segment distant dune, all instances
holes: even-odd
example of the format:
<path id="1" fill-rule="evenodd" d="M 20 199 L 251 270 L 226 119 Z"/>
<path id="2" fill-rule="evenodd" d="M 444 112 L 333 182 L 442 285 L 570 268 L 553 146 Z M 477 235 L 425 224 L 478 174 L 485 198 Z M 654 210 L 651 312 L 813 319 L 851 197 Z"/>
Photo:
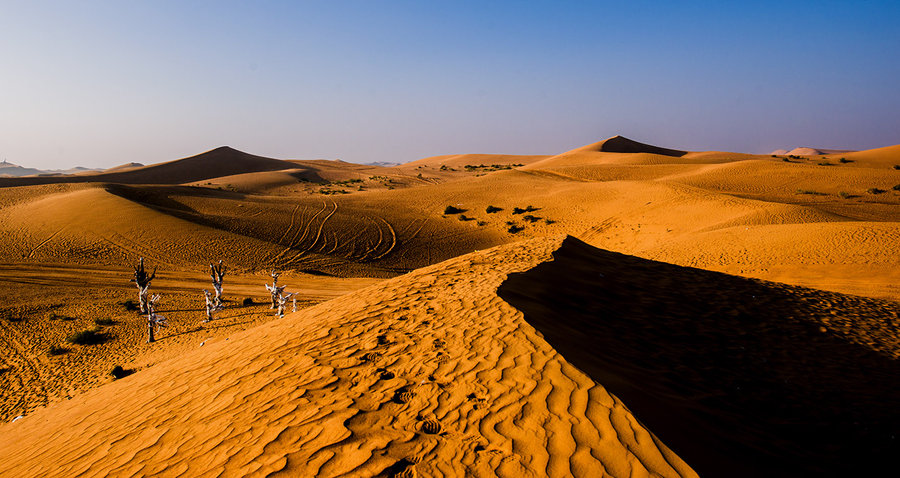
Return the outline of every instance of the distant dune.
<path id="1" fill-rule="evenodd" d="M 8 179 L 0 181 L 0 186 L 14 186 L 66 182 L 109 182 L 125 184 L 177 184 L 242 173 L 288 169 L 293 167 L 290 163 L 276 159 L 261 157 L 242 152 L 229 147 L 224 146 L 188 158 L 121 171 L 103 172 L 92 175 L 81 175 L 70 178 L 30 178 Z"/>
<path id="2" fill-rule="evenodd" d="M 778 155 L 788 155 L 809 156 L 847 153 L 856 152 L 855 150 L 848 150 L 828 149 L 805 147 L 799 147 L 791 150 L 779 149 L 772 152 L 771 154 Z"/>
<path id="3" fill-rule="evenodd" d="M 110 168 L 106 169 L 104 172 L 108 173 L 113 172 L 119 172 L 144 167 L 145 165 L 141 163 L 133 162 L 120 165 Z"/>

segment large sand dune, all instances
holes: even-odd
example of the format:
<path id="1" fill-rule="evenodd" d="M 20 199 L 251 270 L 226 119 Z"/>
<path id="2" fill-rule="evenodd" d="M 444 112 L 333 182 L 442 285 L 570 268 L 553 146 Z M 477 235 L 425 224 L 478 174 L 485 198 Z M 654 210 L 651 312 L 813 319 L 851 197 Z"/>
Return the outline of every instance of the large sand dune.
<path id="1" fill-rule="evenodd" d="M 518 312 L 496 296 L 496 289 L 509 273 L 524 271 L 549 258 L 560 239 L 534 241 L 467 255 L 369 288 L 223 340 L 216 340 L 190 353 L 0 427 L 0 473 L 19 476 L 228 474 L 325 476 L 394 474 L 502 476 L 695 476 L 691 469 L 643 427 L 623 404 L 552 349 Z"/>

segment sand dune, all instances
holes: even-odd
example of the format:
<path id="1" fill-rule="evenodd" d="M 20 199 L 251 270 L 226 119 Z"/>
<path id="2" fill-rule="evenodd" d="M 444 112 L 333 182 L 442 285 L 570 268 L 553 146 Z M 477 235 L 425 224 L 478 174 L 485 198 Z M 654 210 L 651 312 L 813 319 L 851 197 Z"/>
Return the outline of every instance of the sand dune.
<path id="1" fill-rule="evenodd" d="M 179 184 L 227 175 L 250 172 L 288 169 L 294 166 L 284 161 L 257 156 L 242 152 L 229 147 L 223 146 L 194 156 L 173 161 L 125 170 L 104 172 L 68 177 L 24 178 L 13 178 L 0 181 L 0 186 L 17 186 L 63 182 L 110 182 L 128 184 Z"/>
<path id="2" fill-rule="evenodd" d="M 38 412 L 16 422 L 0 425 L 0 473 L 19 476 L 137 474 L 270 474 L 320 476 L 395 474 L 502 476 L 694 476 L 690 468 L 643 427 L 620 401 L 562 358 L 494 291 L 509 273 L 526 270 L 549 258 L 560 238 L 512 245 L 468 255 L 394 279 L 223 340 L 217 340 L 185 355 Z"/>

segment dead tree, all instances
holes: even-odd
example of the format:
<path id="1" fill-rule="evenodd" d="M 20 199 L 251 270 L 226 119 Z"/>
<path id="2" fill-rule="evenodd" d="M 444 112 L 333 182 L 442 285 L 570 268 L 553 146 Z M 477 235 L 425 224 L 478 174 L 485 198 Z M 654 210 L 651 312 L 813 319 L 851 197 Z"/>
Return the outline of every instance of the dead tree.
<path id="1" fill-rule="evenodd" d="M 215 299 L 213 296 L 208 290 L 204 290 L 205 297 L 205 301 L 206 319 L 202 322 L 208 322 L 214 319 L 213 312 L 217 311 L 222 309 L 223 307 L 215 304 Z"/>
<path id="2" fill-rule="evenodd" d="M 167 319 L 163 316 L 156 314 L 156 304 L 160 298 L 159 294 L 155 294 L 147 303 L 148 329 L 148 343 L 151 343 L 155 341 L 155 332 L 161 327 L 167 327 Z"/>
<path id="3" fill-rule="evenodd" d="M 210 274 L 212 279 L 212 283 L 215 290 L 214 305 L 217 307 L 223 307 L 222 298 L 222 285 L 223 279 L 227 271 L 227 267 L 224 265 L 222 260 L 219 260 L 217 265 L 210 264 Z"/>
<path id="4" fill-rule="evenodd" d="M 286 294 L 288 295 L 283 295 L 279 293 L 277 300 L 278 302 L 278 306 L 276 314 L 280 318 L 284 318 L 284 311 L 287 300 L 291 298 L 295 293 Z"/>
<path id="5" fill-rule="evenodd" d="M 293 297 L 292 302 L 292 312 L 297 312 L 297 308 L 296 297 Z"/>
<path id="6" fill-rule="evenodd" d="M 287 286 L 277 286 L 278 278 L 280 274 L 274 269 L 270 275 L 273 279 L 273 283 L 271 286 L 265 283 L 266 289 L 271 293 L 271 309 L 277 309 L 278 298 L 285 288 Z"/>
<path id="7" fill-rule="evenodd" d="M 144 267 L 144 259 L 141 257 L 139 261 L 139 266 L 134 267 L 134 278 L 129 281 L 136 283 L 139 293 L 139 303 L 141 313 L 148 313 L 148 291 L 152 280 L 155 278 L 156 268 L 155 266 L 152 273 L 148 275 Z"/>

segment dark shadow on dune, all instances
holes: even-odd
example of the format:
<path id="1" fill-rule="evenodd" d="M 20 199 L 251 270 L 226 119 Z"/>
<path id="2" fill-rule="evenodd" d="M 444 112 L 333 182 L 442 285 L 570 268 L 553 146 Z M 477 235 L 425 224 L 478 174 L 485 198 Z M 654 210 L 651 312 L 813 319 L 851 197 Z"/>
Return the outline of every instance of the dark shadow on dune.
<path id="1" fill-rule="evenodd" d="M 676 157 L 681 157 L 688 153 L 684 151 L 659 147 L 642 143 L 620 136 L 615 136 L 603 142 L 600 148 L 600 152 L 629 153 L 648 153 Z"/>
<path id="2" fill-rule="evenodd" d="M 597 249 L 570 237 L 554 255 L 554 260 L 508 278 L 498 290 L 501 297 L 519 310 L 564 357 L 620 398 L 651 431 L 703 476 L 759 476 L 868 475 L 882 469 L 894 469 L 900 435 L 900 361 L 896 360 L 896 341 L 878 339 L 878 334 L 896 334 L 900 304 L 753 280 L 650 261 Z M 881 350 L 853 343 L 819 326 L 838 317 L 848 317 L 875 330 L 869 335 Z"/>

